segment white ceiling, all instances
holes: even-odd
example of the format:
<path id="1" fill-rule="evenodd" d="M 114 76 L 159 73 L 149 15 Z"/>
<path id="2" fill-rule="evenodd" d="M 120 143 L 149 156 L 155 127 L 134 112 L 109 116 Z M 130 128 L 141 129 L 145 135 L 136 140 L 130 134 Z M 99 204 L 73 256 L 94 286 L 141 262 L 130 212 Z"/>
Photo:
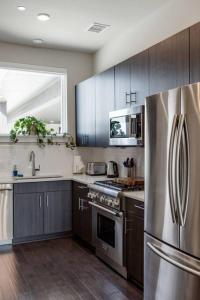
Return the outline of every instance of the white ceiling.
<path id="1" fill-rule="evenodd" d="M 58 48 L 61 49 L 73 49 L 88 52 L 93 52 L 101 48 L 104 44 L 144 19 L 170 0 L 80 0 L 1 0 L 0 7 L 0 41 L 24 44 L 33 45 L 32 40 L 38 38 L 42 39 L 46 42 L 40 47 Z M 86 32 L 86 28 L 94 22 L 97 22 L 112 25 L 107 30 L 100 34 L 90 32 Z M 36 18 L 37 14 L 41 12 L 51 14 L 51 19 L 46 22 L 41 22 Z M 17 10 L 17 5 L 24 5 L 27 9 L 24 13 Z"/>

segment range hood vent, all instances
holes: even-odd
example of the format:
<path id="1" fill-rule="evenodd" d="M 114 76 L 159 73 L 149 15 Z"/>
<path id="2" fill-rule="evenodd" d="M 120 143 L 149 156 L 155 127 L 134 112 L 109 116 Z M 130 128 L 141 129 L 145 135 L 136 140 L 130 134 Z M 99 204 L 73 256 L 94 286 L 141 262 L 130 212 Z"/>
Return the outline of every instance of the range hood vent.
<path id="1" fill-rule="evenodd" d="M 101 33 L 109 27 L 110 27 L 110 25 L 98 23 L 96 22 L 94 22 L 94 23 L 90 25 L 87 29 L 87 31 L 97 33 Z"/>

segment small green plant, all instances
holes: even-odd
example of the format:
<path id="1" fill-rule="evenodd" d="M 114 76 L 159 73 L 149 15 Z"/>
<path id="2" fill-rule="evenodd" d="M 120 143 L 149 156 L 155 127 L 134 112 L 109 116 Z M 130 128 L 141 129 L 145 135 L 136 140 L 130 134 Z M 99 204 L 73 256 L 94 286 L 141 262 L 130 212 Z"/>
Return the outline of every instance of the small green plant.
<path id="1" fill-rule="evenodd" d="M 16 143 L 18 142 L 18 137 L 20 136 L 24 136 L 33 135 L 37 136 L 37 143 L 39 147 L 45 147 L 46 144 L 51 145 L 60 145 L 60 143 L 56 142 L 55 143 L 53 138 L 57 135 L 56 134 L 53 129 L 48 129 L 43 121 L 39 120 L 32 116 L 26 116 L 28 117 L 21 118 L 15 122 L 13 129 L 10 132 L 10 138 L 11 142 Z M 66 133 L 64 133 L 62 138 L 67 138 L 67 142 L 65 144 L 67 148 L 73 149 L 75 148 L 75 144 L 73 138 L 70 134 Z"/>

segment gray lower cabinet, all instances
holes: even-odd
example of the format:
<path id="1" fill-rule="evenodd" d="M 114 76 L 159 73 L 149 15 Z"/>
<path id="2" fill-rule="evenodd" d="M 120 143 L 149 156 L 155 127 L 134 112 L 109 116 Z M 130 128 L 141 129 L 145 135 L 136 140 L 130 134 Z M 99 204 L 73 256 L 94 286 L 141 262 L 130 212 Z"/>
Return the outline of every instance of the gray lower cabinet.
<path id="1" fill-rule="evenodd" d="M 71 222 L 72 224 L 71 215 L 71 210 L 72 212 L 71 203 L 71 191 L 55 191 L 53 192 L 49 192 L 45 193 L 44 206 L 44 233 L 47 234 L 55 233 L 59 232 L 70 231 L 71 229 Z"/>
<path id="2" fill-rule="evenodd" d="M 72 230 L 72 210 L 71 187 L 71 181 L 59 181 L 57 182 L 22 183 L 16 184 L 14 186 L 14 235 L 13 242 L 17 243 L 53 237 L 62 236 L 66 234 Z"/>
<path id="3" fill-rule="evenodd" d="M 19 238 L 30 237 L 35 235 L 39 235 L 43 234 L 43 195 L 40 193 L 26 193 L 24 194 L 17 194 L 15 195 L 14 204 L 14 236 L 15 238 Z"/>

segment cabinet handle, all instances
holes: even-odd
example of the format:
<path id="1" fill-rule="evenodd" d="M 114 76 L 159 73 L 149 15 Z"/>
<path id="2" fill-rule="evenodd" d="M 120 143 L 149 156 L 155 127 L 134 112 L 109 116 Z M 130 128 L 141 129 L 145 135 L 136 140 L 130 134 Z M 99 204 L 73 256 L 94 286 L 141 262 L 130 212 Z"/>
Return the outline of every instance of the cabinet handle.
<path id="1" fill-rule="evenodd" d="M 125 216 L 125 235 L 127 235 L 127 218 Z"/>
<path id="2" fill-rule="evenodd" d="M 86 186 L 78 186 L 79 189 L 88 189 L 88 187 Z"/>
<path id="3" fill-rule="evenodd" d="M 79 196 L 79 206 L 78 207 L 80 211 L 81 209 L 81 198 Z"/>
<path id="4" fill-rule="evenodd" d="M 42 203 L 42 198 L 40 194 L 39 199 L 39 205 L 41 209 Z"/>
<path id="5" fill-rule="evenodd" d="M 85 143 L 85 135 L 82 135 L 82 145 L 86 144 Z"/>
<path id="6" fill-rule="evenodd" d="M 49 199 L 47 194 L 46 201 L 46 205 L 48 208 L 49 203 Z"/>
<path id="7" fill-rule="evenodd" d="M 138 205 L 134 205 L 134 207 L 139 209 L 144 210 L 144 207 Z"/>
<path id="8" fill-rule="evenodd" d="M 130 95 L 130 103 L 136 103 L 136 92 L 131 92 Z M 134 100 L 132 100 L 132 95 L 134 95 Z"/>

